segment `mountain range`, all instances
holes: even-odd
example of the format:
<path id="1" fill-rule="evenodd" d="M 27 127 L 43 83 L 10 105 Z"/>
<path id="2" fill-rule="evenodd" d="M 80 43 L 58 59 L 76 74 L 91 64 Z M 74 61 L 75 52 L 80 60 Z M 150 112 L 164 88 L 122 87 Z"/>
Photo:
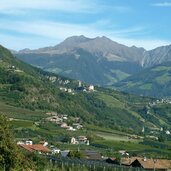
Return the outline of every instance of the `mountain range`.
<path id="1" fill-rule="evenodd" d="M 155 102 L 157 99 L 136 96 L 129 94 L 116 91 L 111 89 L 107 89 L 96 87 L 94 92 L 85 92 L 81 89 L 78 89 L 79 85 L 77 80 L 73 80 L 62 77 L 52 73 L 46 72 L 23 62 L 14 57 L 6 48 L 0 46 L 0 106 L 1 104 L 0 112 L 10 114 L 6 111 L 10 109 L 11 113 L 25 109 L 34 111 L 41 110 L 42 112 L 49 111 L 54 111 L 72 116 L 79 117 L 83 120 L 85 124 L 95 124 L 95 125 L 107 128 L 118 128 L 128 130 L 135 130 L 140 132 L 144 125 L 147 129 L 157 128 L 156 127 L 160 128 L 161 126 L 170 127 L 170 117 L 168 114 L 171 109 L 169 105 L 165 104 L 161 105 L 150 106 L 150 103 Z M 71 89 L 73 93 L 64 91 L 60 88 Z M 83 83 L 84 88 L 88 87 L 88 84 Z M 20 113 L 20 117 L 24 118 L 25 116 Z M 14 118 L 14 114 L 9 115 Z"/>
<path id="2" fill-rule="evenodd" d="M 139 95 L 158 96 L 157 94 L 153 93 L 141 91 L 138 87 L 136 78 L 138 78 L 137 74 L 142 74 L 149 68 L 157 66 L 161 64 L 166 63 L 171 61 L 171 45 L 161 47 L 148 51 L 143 48 L 139 48 L 135 46 L 129 47 L 118 43 L 113 41 L 106 37 L 87 38 L 82 35 L 80 36 L 76 36 L 70 37 L 65 40 L 61 43 L 55 46 L 51 47 L 47 47 L 34 50 L 26 49 L 21 50 L 17 52 L 12 51 L 16 57 L 28 63 L 41 68 L 44 70 L 56 73 L 70 78 L 84 81 L 88 83 L 102 86 L 107 87 L 119 88 L 121 90 L 128 92 L 135 93 Z M 127 84 L 123 85 L 129 78 L 135 81 L 133 88 L 135 91 L 130 90 L 130 88 Z M 150 74 L 152 74 L 150 68 L 148 72 L 149 76 L 150 77 L 146 77 L 146 83 L 154 79 L 155 81 L 155 74 L 151 78 Z M 158 91 L 163 88 L 161 83 L 161 86 L 150 86 L 149 89 L 153 87 L 159 87 L 156 89 Z M 161 93 L 160 96 L 165 96 L 165 93 Z M 142 79 L 142 84 L 145 84 Z M 156 83 L 154 80 L 152 84 Z M 169 82 L 169 88 L 171 83 Z M 151 79 L 148 81 L 147 78 Z"/>

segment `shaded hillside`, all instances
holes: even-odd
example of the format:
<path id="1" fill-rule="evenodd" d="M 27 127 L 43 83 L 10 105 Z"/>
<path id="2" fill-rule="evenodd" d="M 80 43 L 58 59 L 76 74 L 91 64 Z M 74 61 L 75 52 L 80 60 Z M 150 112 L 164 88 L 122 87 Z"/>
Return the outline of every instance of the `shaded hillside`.
<path id="1" fill-rule="evenodd" d="M 50 72 L 57 73 L 63 76 L 69 77 L 75 79 L 84 81 L 88 83 L 99 85 L 109 85 L 113 83 L 117 82 L 141 70 L 141 67 L 135 63 L 128 62 L 110 61 L 109 61 L 104 58 L 102 58 L 95 56 L 88 52 L 82 49 L 76 49 L 75 48 L 74 53 L 70 54 L 67 53 L 59 55 L 55 54 L 49 55 L 51 54 L 18 54 L 17 57 L 22 60 L 33 65 L 40 67 L 45 70 Z"/>
<path id="2" fill-rule="evenodd" d="M 147 96 L 160 97 L 167 97 L 171 96 L 171 63 L 167 63 L 159 65 L 158 65 L 148 69 L 146 69 L 143 71 L 124 80 L 114 85 L 114 86 L 120 90 L 132 93 L 139 95 Z"/>
<path id="3" fill-rule="evenodd" d="M 141 65 L 141 61 L 145 50 L 142 48 L 133 47 L 129 47 L 125 46 L 113 41 L 108 38 L 104 37 L 98 37 L 93 39 L 87 38 L 83 36 L 74 36 L 68 38 L 61 43 L 53 47 L 42 48 L 35 50 L 24 49 L 15 54 L 18 58 L 28 63 L 41 68 L 47 71 L 50 71 L 67 77 L 81 80 L 90 83 L 98 85 L 110 85 L 123 79 L 133 74 L 138 72 L 142 69 Z"/>
<path id="4" fill-rule="evenodd" d="M 170 62 L 171 60 L 171 45 L 159 47 L 148 51 L 142 48 L 137 48 L 136 46 L 128 47 L 111 40 L 106 37 L 87 38 L 83 36 L 74 36 L 68 38 L 59 44 L 55 46 L 42 48 L 34 50 L 26 49 L 22 50 L 18 52 L 13 52 L 18 58 L 30 64 L 41 68 L 44 70 L 59 74 L 59 75 L 68 77 L 74 79 L 78 79 L 83 81 L 89 83 L 106 87 L 113 85 L 121 81 L 122 86 L 123 87 L 129 87 L 122 84 L 126 81 L 122 81 L 133 75 L 135 82 L 135 78 L 139 79 L 136 74 L 139 73 L 147 68 L 149 68 L 160 64 Z M 138 94 L 143 94 L 149 96 L 156 96 L 154 92 L 157 91 L 161 91 L 159 96 L 168 96 L 167 92 L 171 91 L 169 90 L 167 85 L 165 88 L 165 93 L 159 88 L 164 88 L 158 84 L 153 85 L 153 93 L 142 87 L 137 91 L 136 85 L 131 85 L 128 92 L 134 92 Z M 153 74 L 147 76 L 151 78 L 149 79 L 155 80 L 155 74 L 151 73 Z M 127 90 L 125 88 L 121 88 L 123 90 Z M 135 90 L 132 89 L 132 87 L 135 87 Z M 148 90 L 149 88 L 150 84 L 148 84 Z"/>
<path id="5" fill-rule="evenodd" d="M 169 121 L 159 115 L 158 116 L 153 112 L 150 116 L 146 117 L 145 108 L 153 99 L 137 97 L 116 91 L 95 87 L 96 91 L 94 92 L 89 92 L 77 91 L 78 85 L 78 81 L 70 80 L 45 72 L 40 69 L 37 69 L 14 58 L 10 52 L 6 49 L 0 46 L 0 102 L 7 105 L 12 106 L 26 108 L 34 110 L 39 109 L 46 111 L 46 110 L 50 110 L 59 112 L 74 116 L 79 116 L 86 123 L 93 124 L 104 127 L 117 128 L 123 128 L 126 130 L 132 130 L 140 131 L 145 124 L 148 128 L 155 127 L 159 127 L 162 125 L 169 126 Z M 74 94 L 72 94 L 59 89 L 64 86 L 74 89 Z"/>
<path id="6" fill-rule="evenodd" d="M 157 65 L 168 62 L 171 62 L 171 45 L 167 45 L 169 46 L 164 46 L 156 48 L 145 53 L 144 61 L 143 64 L 144 62 L 143 66 L 147 68 L 147 67 L 151 67 Z"/>

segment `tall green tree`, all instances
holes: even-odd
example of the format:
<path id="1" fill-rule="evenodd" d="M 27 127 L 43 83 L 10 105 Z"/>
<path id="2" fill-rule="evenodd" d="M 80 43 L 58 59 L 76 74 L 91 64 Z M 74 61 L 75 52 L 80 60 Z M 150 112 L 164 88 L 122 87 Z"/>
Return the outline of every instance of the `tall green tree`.
<path id="1" fill-rule="evenodd" d="M 13 136 L 9 128 L 9 124 L 8 120 L 4 115 L 0 114 L 0 170 L 8 171 L 17 170 L 22 170 L 24 166 L 25 166 L 23 162 L 24 162 L 24 158 L 22 154 L 18 148 L 15 141 Z"/>

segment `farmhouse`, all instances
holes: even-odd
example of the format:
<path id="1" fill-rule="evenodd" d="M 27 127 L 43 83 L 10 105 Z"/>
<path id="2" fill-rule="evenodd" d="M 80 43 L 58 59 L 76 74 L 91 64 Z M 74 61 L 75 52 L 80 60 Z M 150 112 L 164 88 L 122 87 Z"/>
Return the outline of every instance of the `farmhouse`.
<path id="1" fill-rule="evenodd" d="M 142 158 L 138 158 L 132 162 L 130 166 L 134 167 L 138 167 L 148 170 L 155 170 L 162 171 L 166 171 L 171 169 L 171 161 L 167 160 L 157 159 L 150 159 Z"/>
<path id="2" fill-rule="evenodd" d="M 50 152 L 50 150 L 46 147 L 41 144 L 28 145 L 24 144 L 19 144 L 20 147 L 29 152 L 37 152 L 41 154 L 42 153 L 46 153 L 46 154 Z"/>
<path id="3" fill-rule="evenodd" d="M 88 87 L 88 91 L 94 91 L 94 87 L 95 86 L 91 85 Z"/>
<path id="4" fill-rule="evenodd" d="M 80 136 L 77 138 L 72 137 L 71 140 L 71 144 L 76 144 L 89 145 L 89 141 L 86 136 Z"/>
<path id="5" fill-rule="evenodd" d="M 61 150 L 57 148 L 53 148 L 52 150 L 52 154 L 59 154 Z"/>
<path id="6" fill-rule="evenodd" d="M 107 163 L 114 164 L 120 164 L 125 166 L 139 168 L 144 169 L 150 171 L 154 170 L 159 171 L 170 171 L 171 169 L 171 160 L 157 159 L 150 159 L 139 157 L 133 157 L 129 158 L 130 157 L 126 158 L 121 158 L 119 163 L 118 162 L 116 158 L 108 158 L 106 161 Z"/>

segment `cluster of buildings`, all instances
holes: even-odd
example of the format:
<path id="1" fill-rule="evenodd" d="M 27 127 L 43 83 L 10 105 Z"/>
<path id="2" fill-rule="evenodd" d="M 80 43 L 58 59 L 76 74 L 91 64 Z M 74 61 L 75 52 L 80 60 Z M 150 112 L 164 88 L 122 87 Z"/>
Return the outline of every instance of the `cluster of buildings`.
<path id="1" fill-rule="evenodd" d="M 17 145 L 29 152 L 36 152 L 40 154 L 49 154 L 51 152 L 47 146 L 48 146 L 48 142 L 44 141 L 40 141 L 40 143 L 38 144 L 33 144 L 33 141 L 32 140 L 28 140 L 26 141 L 19 141 L 18 140 Z"/>
<path id="2" fill-rule="evenodd" d="M 50 82 L 55 83 L 53 82 L 58 82 L 60 84 L 66 85 L 71 82 L 68 80 L 62 80 L 62 79 L 55 76 L 48 76 L 46 77 Z"/>
<path id="3" fill-rule="evenodd" d="M 152 107 L 158 104 L 171 104 L 171 100 L 167 99 L 159 99 L 161 100 L 157 99 L 156 101 L 150 102 L 149 101 L 149 106 Z"/>
<path id="4" fill-rule="evenodd" d="M 140 168 L 145 170 L 154 171 L 156 170 L 161 171 L 170 171 L 171 169 L 171 160 L 157 159 L 150 159 L 152 158 L 147 159 L 146 157 L 133 157 L 129 158 L 129 157 L 127 158 L 121 158 L 119 162 L 118 163 L 118 159 L 114 158 L 110 158 L 106 159 L 106 162 L 112 164 L 118 164 L 131 168 Z"/>
<path id="5" fill-rule="evenodd" d="M 60 89 L 61 91 L 69 93 L 73 95 L 75 94 L 75 91 L 90 92 L 88 93 L 96 91 L 95 90 L 95 89 L 93 85 L 89 85 L 88 87 L 79 87 L 75 90 L 70 88 L 60 87 Z"/>
<path id="6" fill-rule="evenodd" d="M 17 144 L 19 147 L 27 151 L 28 152 L 42 154 L 51 155 L 60 154 L 62 158 L 63 157 L 67 157 L 70 151 L 71 150 L 61 150 L 58 148 L 54 146 L 49 146 L 48 148 L 48 142 L 44 141 L 40 141 L 38 144 L 34 144 L 32 140 L 27 140 L 25 141 L 18 141 Z M 99 152 L 88 150 L 84 150 L 86 151 L 82 151 L 85 155 L 87 159 L 101 160 L 102 158 Z M 79 139 L 71 138 L 71 141 L 76 143 L 77 139 L 78 140 L 80 144 L 84 144 L 89 142 L 87 138 L 85 136 L 81 136 L 77 138 Z"/>
<path id="7" fill-rule="evenodd" d="M 82 150 L 84 151 L 80 151 L 84 154 L 84 157 L 86 160 L 101 161 L 111 164 L 118 165 L 130 168 L 137 168 L 146 170 L 151 171 L 157 170 L 158 171 L 170 171 L 171 169 L 171 160 L 161 159 L 155 159 L 143 157 L 129 157 L 129 153 L 128 155 L 125 151 L 120 151 L 120 154 L 126 154 L 127 157 L 123 157 L 119 159 L 117 158 L 108 158 L 101 156 L 101 155 L 98 151 L 88 150 Z M 70 150 L 63 150 L 63 151 L 53 146 L 50 146 L 50 150 L 47 146 L 48 146 L 48 142 L 44 141 L 42 141 L 38 144 L 32 144 L 34 143 L 30 140 L 26 141 L 21 141 L 17 142 L 18 146 L 27 151 L 28 152 L 41 154 L 52 155 L 58 154 L 59 155 L 62 157 L 68 157 Z M 78 137 L 78 139 L 75 139 L 74 136 L 71 140 L 72 143 L 77 143 L 75 142 L 80 141 L 80 143 L 84 143 L 88 141 L 87 138 L 82 136 L 83 137 Z"/>
<path id="8" fill-rule="evenodd" d="M 60 87 L 60 90 L 71 94 L 74 95 L 75 94 L 73 89 L 70 88 Z"/>
<path id="9" fill-rule="evenodd" d="M 74 92 L 81 92 L 79 91 L 84 92 L 88 92 L 88 93 L 96 91 L 95 90 L 95 89 L 94 85 L 88 85 L 90 86 L 84 85 L 83 85 L 81 81 L 78 81 L 78 87 L 77 87 L 74 89 L 64 87 L 60 87 L 60 89 L 61 91 L 69 93 L 73 95 L 76 93 Z M 64 85 L 68 84 L 68 82 L 64 83 L 66 84 L 62 84 Z"/>
<path id="10" fill-rule="evenodd" d="M 85 86 L 83 85 L 81 81 L 79 81 L 78 84 L 78 88 L 77 89 L 78 91 L 89 92 L 94 92 L 95 90 L 94 86 L 93 85 Z"/>
<path id="11" fill-rule="evenodd" d="M 119 159 L 117 158 L 108 158 L 101 156 L 101 155 L 98 151 L 88 150 L 83 150 L 85 151 L 80 151 L 84 154 L 84 158 L 88 160 L 93 160 L 106 162 L 110 164 L 119 165 L 121 165 L 130 168 L 139 168 L 151 171 L 153 170 L 164 171 L 170 171 L 171 169 L 171 160 L 161 159 L 155 159 L 143 157 L 129 157 L 129 153 L 123 150 L 119 151 L 119 152 L 122 156 L 126 156 Z M 27 151 L 27 152 L 50 155 L 60 154 L 62 158 L 63 157 L 68 157 L 70 150 L 63 150 L 63 151 L 53 146 L 50 146 L 50 150 L 48 147 L 48 142 L 44 141 L 40 141 L 39 144 L 34 144 L 31 139 L 26 141 L 18 141 L 17 144 L 19 147 Z M 72 137 L 71 139 L 71 143 L 74 144 L 84 144 L 89 143 L 88 139 L 84 136 L 80 136 L 77 138 Z"/>
<path id="12" fill-rule="evenodd" d="M 85 145 L 90 145 L 90 143 L 87 137 L 85 136 L 78 136 L 77 138 L 73 137 L 71 139 L 71 144 L 75 144 L 78 145 L 78 144 Z"/>
<path id="13" fill-rule="evenodd" d="M 12 65 L 13 66 L 8 66 L 8 70 L 15 72 L 23 72 L 23 71 L 18 69 L 16 66 Z"/>
<path id="14" fill-rule="evenodd" d="M 76 122 L 71 125 L 69 125 L 67 124 L 68 116 L 69 115 L 62 115 L 62 114 L 60 115 L 54 112 L 49 112 L 45 114 L 50 115 L 51 115 L 50 117 L 46 118 L 46 120 L 57 124 L 58 125 L 62 128 L 63 128 L 69 131 L 75 131 L 79 130 L 83 128 L 83 126 L 84 125 L 80 124 L 80 118 L 74 118 L 75 121 Z"/>
<path id="15" fill-rule="evenodd" d="M 171 135 L 171 132 L 168 130 L 164 130 L 162 126 L 160 129 L 160 131 L 165 133 L 167 135 Z"/>

